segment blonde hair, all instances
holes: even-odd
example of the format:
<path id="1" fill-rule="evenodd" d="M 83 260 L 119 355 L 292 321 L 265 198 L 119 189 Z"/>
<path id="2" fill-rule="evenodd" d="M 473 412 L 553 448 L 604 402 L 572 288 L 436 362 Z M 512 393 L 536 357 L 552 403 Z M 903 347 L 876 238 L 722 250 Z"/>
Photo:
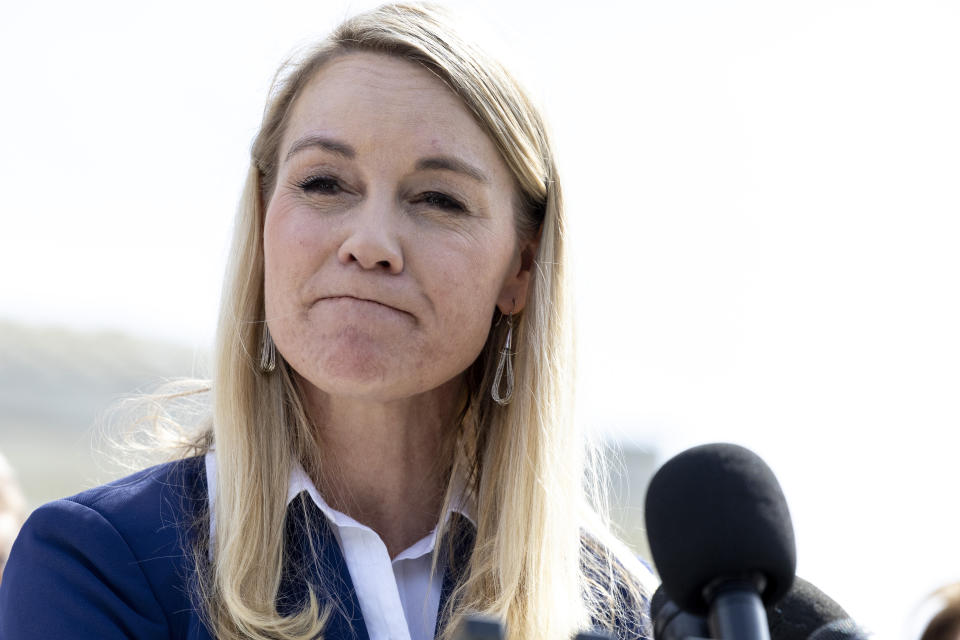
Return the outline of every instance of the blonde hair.
<path id="1" fill-rule="evenodd" d="M 309 638 L 322 636 L 326 608 L 312 591 L 308 604 L 298 614 L 284 618 L 277 612 L 276 600 L 283 571 L 287 485 L 291 468 L 299 462 L 316 480 L 318 436 L 305 410 L 296 378 L 282 359 L 271 376 L 258 371 L 258 347 L 265 334 L 263 231 L 265 206 L 275 185 L 279 146 L 292 105 L 317 71 L 334 57 L 361 50 L 399 57 L 427 68 L 459 96 L 498 149 L 517 184 L 517 232 L 522 239 L 540 233 L 526 308 L 514 318 L 515 390 L 512 402 L 503 408 L 491 401 L 490 388 L 508 323 L 493 322 L 485 348 L 466 374 L 467 388 L 458 424 L 450 426 L 456 438 L 451 474 L 469 478 L 468 490 L 476 501 L 476 544 L 461 580 L 441 616 L 449 620 L 443 638 L 450 639 L 463 612 L 489 614 L 505 621 L 511 640 L 563 639 L 594 621 L 613 626 L 615 619 L 637 619 L 624 608 L 642 605 L 642 589 L 627 568 L 631 559 L 616 559 L 609 549 L 616 544 L 596 509 L 584 441 L 573 420 L 573 342 L 564 239 L 565 225 L 559 180 L 545 125 L 535 107 L 511 75 L 472 43 L 461 38 L 436 8 L 396 3 L 347 20 L 305 58 L 280 69 L 252 150 L 252 159 L 238 215 L 225 285 L 214 358 L 213 434 L 217 455 L 215 534 L 211 550 L 197 549 L 198 567 L 211 551 L 210 569 L 197 571 L 211 629 L 217 638 Z"/>
<path id="2" fill-rule="evenodd" d="M 952 583 L 940 588 L 928 597 L 926 601 L 937 604 L 937 612 L 927 623 L 919 640 L 956 640 L 960 635 L 960 583 Z"/>

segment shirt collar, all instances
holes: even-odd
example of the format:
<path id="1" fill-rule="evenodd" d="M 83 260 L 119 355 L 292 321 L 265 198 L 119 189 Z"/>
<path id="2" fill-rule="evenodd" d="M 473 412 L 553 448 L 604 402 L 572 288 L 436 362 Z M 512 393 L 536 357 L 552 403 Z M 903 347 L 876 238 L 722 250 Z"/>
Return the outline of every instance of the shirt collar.
<path id="1" fill-rule="evenodd" d="M 286 502 L 287 507 L 300 494 L 306 491 L 312 500 L 334 527 L 339 540 L 339 531 L 345 528 L 356 528 L 372 531 L 369 527 L 357 521 L 348 515 L 331 507 L 324 499 L 308 475 L 299 463 L 295 463 L 290 473 Z M 456 512 L 466 517 L 476 527 L 474 501 L 468 498 L 465 480 L 458 474 L 453 479 L 453 499 L 440 520 L 444 525 L 449 520 L 451 513 Z M 215 452 L 212 448 L 205 456 L 210 524 L 210 548 L 212 553 L 216 519 L 215 518 L 217 464 Z M 436 544 L 436 527 L 430 533 L 394 558 L 394 562 L 405 559 L 417 558 L 432 552 Z"/>
<path id="2" fill-rule="evenodd" d="M 336 529 L 339 537 L 339 532 L 347 528 L 357 528 L 372 532 L 373 530 L 346 514 L 331 507 L 325 500 L 301 465 L 297 463 L 291 471 L 288 487 L 287 506 L 301 493 L 306 491 L 312 500 Z M 454 478 L 454 497 L 439 522 L 445 525 L 453 512 L 461 513 L 476 527 L 471 501 L 466 498 L 465 484 L 459 476 Z M 432 552 L 436 544 L 437 527 L 428 534 L 393 558 L 393 562 L 421 557 Z"/>

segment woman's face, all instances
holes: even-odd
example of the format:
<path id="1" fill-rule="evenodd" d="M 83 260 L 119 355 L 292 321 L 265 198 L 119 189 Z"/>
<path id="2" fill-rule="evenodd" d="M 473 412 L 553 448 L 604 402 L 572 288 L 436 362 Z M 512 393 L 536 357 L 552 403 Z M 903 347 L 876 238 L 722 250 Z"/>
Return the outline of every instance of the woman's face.
<path id="1" fill-rule="evenodd" d="M 280 147 L 277 184 L 267 205 L 264 235 L 266 319 L 278 350 L 302 378 L 327 394 L 383 401 L 395 400 L 434 389 L 457 377 L 476 359 L 486 340 L 495 306 L 505 313 L 520 310 L 525 302 L 533 244 L 521 244 L 514 227 L 515 185 L 492 141 L 481 130 L 458 97 L 423 67 L 391 56 L 353 52 L 330 61 L 318 72 L 295 103 Z"/>

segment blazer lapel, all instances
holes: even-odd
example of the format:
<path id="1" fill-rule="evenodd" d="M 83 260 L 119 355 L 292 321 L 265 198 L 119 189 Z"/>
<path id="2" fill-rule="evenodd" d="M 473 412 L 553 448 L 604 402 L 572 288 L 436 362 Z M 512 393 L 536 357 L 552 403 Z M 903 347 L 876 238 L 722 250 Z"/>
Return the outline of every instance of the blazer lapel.
<path id="1" fill-rule="evenodd" d="M 327 519 L 304 491 L 293 500 L 288 508 L 285 536 L 288 552 L 277 606 L 281 615 L 290 615 L 300 609 L 308 600 L 306 585 L 309 583 L 321 599 L 321 605 L 333 606 L 325 630 L 325 637 L 334 640 L 369 640 L 359 601 L 341 550 Z M 463 578 L 473 550 L 476 533 L 474 525 L 463 515 L 453 511 L 447 532 L 443 539 L 441 552 L 444 571 L 435 636 L 439 637 L 447 623 L 446 606 L 455 588 Z"/>
<path id="2" fill-rule="evenodd" d="M 311 586 L 319 598 L 322 607 L 332 606 L 324 635 L 331 640 L 370 640 L 357 595 L 339 544 L 326 517 L 304 491 L 289 504 L 285 534 L 288 555 L 284 563 L 284 571 L 277 606 L 281 615 L 289 615 L 296 612 L 308 601 L 307 584 Z"/>
<path id="3" fill-rule="evenodd" d="M 443 555 L 441 559 L 445 567 L 434 639 L 438 638 L 448 624 L 447 604 L 454 590 L 463 578 L 471 557 L 475 542 L 476 530 L 473 524 L 468 518 L 457 512 L 452 512 L 447 532 L 443 538 L 441 551 Z"/>

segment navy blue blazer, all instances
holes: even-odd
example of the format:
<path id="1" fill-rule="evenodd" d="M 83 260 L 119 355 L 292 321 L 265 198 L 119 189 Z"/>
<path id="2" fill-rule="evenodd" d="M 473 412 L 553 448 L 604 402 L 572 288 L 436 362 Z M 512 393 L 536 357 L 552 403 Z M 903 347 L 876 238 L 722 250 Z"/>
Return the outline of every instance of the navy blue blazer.
<path id="1" fill-rule="evenodd" d="M 40 507 L 32 513 L 17 538 L 0 583 L 0 640 L 65 638 L 110 640 L 118 638 L 212 640 L 197 599 L 194 547 L 197 535 L 207 535 L 207 489 L 203 456 L 152 467 L 128 477 Z M 327 640 L 369 640 L 358 601 L 342 552 L 324 516 L 304 492 L 288 508 L 286 539 L 289 556 L 278 599 L 278 610 L 284 614 L 296 611 L 308 595 L 303 577 L 322 595 L 328 592 L 335 605 L 325 631 Z M 456 533 L 441 590 L 441 612 L 473 548 L 473 526 L 463 517 L 450 528 Z M 620 638 L 646 638 L 645 611 L 634 620 L 619 623 Z M 647 606 L 638 602 L 638 613 Z M 438 633 L 445 621 L 438 620 Z M 306 530 L 313 539 L 303 537 Z"/>

